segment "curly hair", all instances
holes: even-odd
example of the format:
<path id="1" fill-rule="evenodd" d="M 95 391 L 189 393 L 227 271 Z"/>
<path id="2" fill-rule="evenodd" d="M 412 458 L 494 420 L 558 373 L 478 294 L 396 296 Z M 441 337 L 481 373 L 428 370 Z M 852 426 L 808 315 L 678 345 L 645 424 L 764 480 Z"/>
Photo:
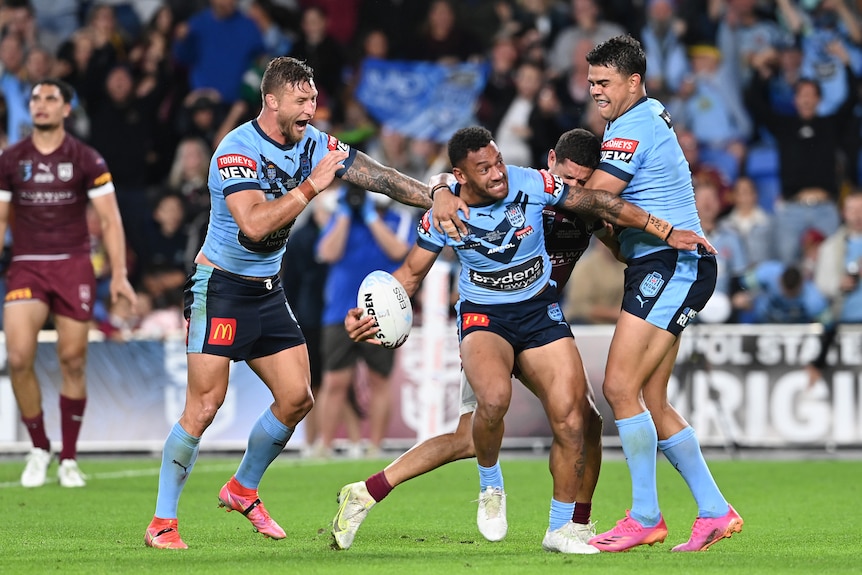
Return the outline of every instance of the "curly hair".
<path id="1" fill-rule="evenodd" d="M 455 132 L 448 142 L 448 154 L 451 166 L 456 167 L 465 159 L 470 152 L 474 152 L 490 144 L 493 139 L 491 132 L 486 128 L 479 126 L 469 126 L 471 127 L 462 128 Z"/>
<path id="2" fill-rule="evenodd" d="M 587 54 L 586 59 L 589 65 L 603 67 L 614 68 L 621 74 L 627 76 L 638 74 L 643 78 L 646 73 L 646 59 L 644 51 L 639 41 L 629 35 L 620 35 L 612 38 L 597 45 Z"/>

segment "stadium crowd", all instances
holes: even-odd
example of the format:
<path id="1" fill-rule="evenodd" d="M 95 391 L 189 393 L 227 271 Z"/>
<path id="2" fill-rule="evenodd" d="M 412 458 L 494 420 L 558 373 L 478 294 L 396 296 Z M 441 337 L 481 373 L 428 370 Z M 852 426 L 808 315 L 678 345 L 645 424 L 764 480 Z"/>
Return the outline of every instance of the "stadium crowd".
<path id="1" fill-rule="evenodd" d="M 67 128 L 102 154 L 112 173 L 128 241 L 130 277 L 140 297 L 137 311 L 106 303 L 109 272 L 94 220 L 93 261 L 102 289 L 95 320 L 108 337 L 158 336 L 181 328 L 182 287 L 203 237 L 209 214 L 208 163 L 215 146 L 230 130 L 259 113 L 261 69 L 272 56 L 287 54 L 307 62 L 314 70 L 320 97 L 314 124 L 380 161 L 420 180 L 447 168 L 444 142 L 412 137 L 371 118 L 355 94 L 367 58 L 445 63 L 485 62 L 489 71 L 475 110 L 477 122 L 491 130 L 509 164 L 542 167 L 561 132 L 581 126 L 601 135 L 605 127 L 591 104 L 584 55 L 599 42 L 624 32 L 642 40 L 648 58 L 647 93 L 666 103 L 692 171 L 698 208 L 708 236 L 719 251 L 719 304 L 703 320 L 721 322 L 766 322 L 855 321 L 846 303 L 862 297 L 858 276 L 862 237 L 852 230 L 861 174 L 859 77 L 862 73 L 862 3 L 849 0 L 254 0 L 101 0 L 97 1 L 3 0 L 0 10 L 0 146 L 5 147 L 30 135 L 31 125 L 27 105 L 32 84 L 50 76 L 68 81 L 76 91 L 73 115 Z M 595 301 L 568 315 L 576 322 L 613 323 L 615 303 L 603 289 Z M 596 258 L 594 277 L 621 273 L 612 258 Z M 567 291 L 570 306 L 585 292 L 576 280 Z M 826 255 L 830 265 L 817 265 Z"/>

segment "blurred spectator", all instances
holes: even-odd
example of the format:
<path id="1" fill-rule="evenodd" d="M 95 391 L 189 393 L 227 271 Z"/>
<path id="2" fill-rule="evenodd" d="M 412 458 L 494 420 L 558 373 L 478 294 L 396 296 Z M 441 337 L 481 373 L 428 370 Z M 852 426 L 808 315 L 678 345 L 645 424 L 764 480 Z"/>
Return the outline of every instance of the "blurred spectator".
<path id="1" fill-rule="evenodd" d="M 39 33 L 33 7 L 30 0 L 3 0 L 0 10 L 0 37 L 11 35 L 17 36 L 21 42 L 25 51 L 31 47 L 39 44 Z"/>
<path id="2" fill-rule="evenodd" d="M 690 48 L 692 75 L 684 81 L 675 99 L 668 106 L 674 121 L 685 126 L 694 134 L 703 155 L 708 153 L 721 167 L 727 177 L 732 180 L 738 174 L 740 162 L 745 153 L 745 143 L 751 132 L 751 122 L 743 103 L 741 95 L 719 66 L 722 55 L 715 46 L 701 45 Z"/>
<path id="3" fill-rule="evenodd" d="M 407 53 L 408 59 L 444 63 L 453 63 L 481 59 L 483 54 L 483 48 L 477 39 L 471 34 L 457 21 L 454 3 L 450 0 L 432 0 L 428 9 L 427 15 L 418 32 L 410 44 Z"/>
<path id="4" fill-rule="evenodd" d="M 721 68 L 732 88 L 741 93 L 748 85 L 752 76 L 752 70 L 757 61 L 774 54 L 774 47 L 786 37 L 784 32 L 773 20 L 766 18 L 758 6 L 758 0 L 728 0 L 717 30 L 716 42 L 724 57 Z"/>
<path id="5" fill-rule="evenodd" d="M 515 78 L 519 57 L 517 46 L 513 37 L 508 34 L 501 34 L 495 38 L 491 47 L 489 57 L 489 74 L 479 100 L 477 116 L 482 126 L 498 126 L 508 103 L 514 99 L 516 93 Z"/>
<path id="6" fill-rule="evenodd" d="M 721 205 L 721 213 L 727 212 L 733 204 L 730 181 L 722 170 L 701 158 L 699 145 L 693 133 L 682 126 L 674 126 L 680 146 L 688 163 L 693 182 L 709 182 L 718 188 Z"/>
<path id="7" fill-rule="evenodd" d="M 69 39 L 76 30 L 80 27 L 79 10 L 75 2 L 62 2 L 55 0 L 30 0 L 35 12 L 36 26 L 39 31 L 39 41 L 50 53 L 55 54 L 61 44 Z"/>
<path id="8" fill-rule="evenodd" d="M 7 123 L 4 127 L 7 142 L 11 144 L 21 139 L 19 135 L 20 127 L 14 113 L 9 114 L 9 107 L 15 108 L 17 101 L 29 102 L 29 90 L 24 67 L 24 51 L 22 42 L 17 35 L 9 34 L 0 38 L 0 66 L 2 66 L 2 76 L 0 76 L 0 86 L 5 103 Z"/>
<path id="9" fill-rule="evenodd" d="M 586 55 L 593 46 L 590 40 L 582 39 L 574 44 L 571 65 L 564 72 L 551 80 L 551 84 L 555 97 L 559 104 L 558 118 L 559 132 L 554 136 L 554 140 L 562 133 L 571 129 L 579 127 L 585 108 L 592 105 L 587 76 L 589 67 L 586 60 Z M 552 142 L 546 149 L 554 146 Z M 545 165 L 541 162 L 537 165 Z"/>
<path id="10" fill-rule="evenodd" d="M 158 99 L 155 93 L 138 95 L 130 70 L 125 66 L 117 66 L 108 74 L 98 100 L 93 101 L 89 111 L 91 126 L 89 143 L 100 152 L 112 168 L 112 173 L 117 190 L 117 197 L 124 224 L 130 238 L 134 238 L 140 231 L 141 221 L 149 211 L 147 206 L 146 191 L 148 163 L 153 146 L 153 131 L 156 125 L 156 108 Z"/>
<path id="11" fill-rule="evenodd" d="M 501 31 L 511 17 L 512 24 L 504 29 L 512 33 L 516 33 L 531 29 L 536 31 L 536 39 L 546 53 L 551 49 L 559 33 L 572 23 L 565 9 L 565 3 L 554 0 L 517 0 L 513 2 L 494 2 L 500 25 L 496 30 Z M 510 18 L 506 16 L 505 7 L 509 8 Z"/>
<path id="12" fill-rule="evenodd" d="M 140 276 L 139 283 L 151 298 L 155 308 L 175 305 L 182 299 L 181 291 L 189 272 L 185 257 L 188 239 L 184 226 L 185 213 L 182 197 L 173 193 L 165 193 L 157 199 L 151 214 L 143 226 L 141 236 L 132 240 L 137 257 Z"/>
<path id="13" fill-rule="evenodd" d="M 820 231 L 815 228 L 809 228 L 803 232 L 800 241 L 800 248 L 802 256 L 798 264 L 797 264 L 805 279 L 813 279 L 815 270 L 820 253 L 820 246 L 826 238 Z"/>
<path id="14" fill-rule="evenodd" d="M 359 11 L 363 0 L 300 0 L 300 4 L 307 10 L 310 7 L 319 7 L 327 16 L 327 25 L 326 34 L 336 40 L 343 49 L 350 46 L 356 37 L 359 23 Z M 318 71 L 315 67 L 315 77 Z"/>
<path id="15" fill-rule="evenodd" d="M 682 41 L 686 46 L 715 42 L 717 31 L 722 15 L 726 8 L 727 4 L 726 0 L 681 0 L 675 3 L 675 9 L 678 16 L 683 23 Z"/>
<path id="16" fill-rule="evenodd" d="M 38 46 L 32 46 L 28 51 L 25 58 L 23 71 L 19 76 L 4 78 L 2 82 L 3 93 L 6 100 L 8 132 L 8 144 L 12 144 L 30 135 L 32 131 L 32 121 L 29 109 L 30 92 L 34 84 L 50 77 L 53 70 L 54 57 L 45 49 Z"/>
<path id="17" fill-rule="evenodd" d="M 202 139 L 194 137 L 187 137 L 182 139 L 176 149 L 166 183 L 168 190 L 180 195 L 183 199 L 186 215 L 186 223 L 191 224 L 202 214 L 207 216 L 210 208 L 210 196 L 207 182 L 209 170 L 209 162 L 212 151 Z"/>
<path id="18" fill-rule="evenodd" d="M 420 24 L 427 15 L 430 0 L 363 0 L 360 12 L 360 35 L 372 29 L 382 30 L 388 40 L 391 54 L 407 54 L 416 38 Z"/>
<path id="19" fill-rule="evenodd" d="M 838 150 L 843 129 L 851 110 L 847 104 L 836 114 L 828 116 L 817 116 L 817 110 L 821 97 L 821 87 L 815 80 L 803 79 L 797 82 L 794 93 L 795 114 L 782 116 L 773 110 L 766 99 L 766 79 L 758 74 L 753 78 L 750 103 L 752 109 L 775 138 L 779 155 L 781 186 L 781 200 L 776 207 L 775 220 L 776 229 L 780 235 L 777 239 L 778 257 L 782 262 L 791 263 L 799 258 L 799 239 L 806 228 L 814 227 L 827 236 L 835 232 L 839 224 L 837 205 L 839 190 Z"/>
<path id="20" fill-rule="evenodd" d="M 572 21 L 570 25 L 560 32 L 548 56 L 548 66 L 551 73 L 556 74 L 562 73 L 572 65 L 572 58 L 575 46 L 580 40 L 585 39 L 589 40 L 593 46 L 612 37 L 625 34 L 625 30 L 618 24 L 606 21 L 601 16 L 600 10 L 596 0 L 570 0 Z"/>
<path id="21" fill-rule="evenodd" d="M 390 418 L 392 397 L 390 376 L 394 365 L 396 351 L 379 346 L 354 342 L 348 337 L 343 324 L 347 311 L 356 306 L 356 295 L 362 279 L 373 270 L 394 271 L 406 255 L 415 238 L 415 218 L 404 210 L 388 208 L 388 198 L 379 194 L 366 192 L 360 188 L 346 187 L 339 191 L 337 208 L 317 243 L 317 260 L 329 264 L 322 321 L 323 379 L 317 404 L 321 443 L 324 453 L 331 451 L 333 440 L 346 408 L 348 391 L 354 379 L 358 361 L 363 360 L 368 369 L 369 403 L 368 409 L 370 453 L 379 452 Z"/>
<path id="22" fill-rule="evenodd" d="M 261 33 L 265 47 L 266 56 L 268 59 L 289 54 L 293 47 L 294 39 L 281 28 L 282 9 L 272 0 L 252 0 L 248 9 L 248 16 L 254 21 Z M 317 75 L 317 69 L 314 74 Z"/>
<path id="23" fill-rule="evenodd" d="M 844 200 L 842 211 L 844 224 L 821 244 L 814 275 L 815 282 L 820 291 L 832 302 L 836 318 L 839 323 L 862 323 L 862 286 L 859 281 L 862 258 L 862 192 L 856 191 L 849 194 Z"/>
<path id="24" fill-rule="evenodd" d="M 742 176 L 734 183 L 732 196 L 733 206 L 725 219 L 727 225 L 734 229 L 742 240 L 749 269 L 765 261 L 775 259 L 774 231 L 774 223 L 771 215 L 761 208 L 758 201 L 758 192 L 754 182 L 750 178 Z"/>
<path id="25" fill-rule="evenodd" d="M 852 66 L 856 76 L 861 72 L 862 56 L 858 47 L 862 40 L 862 31 L 858 15 L 854 13 L 844 0 L 823 0 L 809 4 L 810 8 L 806 11 L 789 0 L 778 0 L 777 5 L 790 31 L 795 35 L 801 36 L 802 58 L 802 75 L 817 81 L 824 93 L 818 107 L 818 115 L 836 114 L 848 98 L 853 98 L 854 73 L 847 69 L 851 59 L 848 54 L 855 56 L 856 65 Z"/>
<path id="26" fill-rule="evenodd" d="M 190 89 L 194 90 L 209 88 L 217 92 L 225 108 L 238 99 L 243 75 L 258 57 L 264 54 L 265 48 L 261 34 L 254 21 L 237 9 L 237 0 L 210 0 L 210 7 L 194 15 L 188 22 L 177 24 L 173 53 L 178 62 L 188 68 Z"/>
<path id="27" fill-rule="evenodd" d="M 649 0 L 647 24 L 641 32 L 641 39 L 647 59 L 646 76 L 645 80 L 648 94 L 654 98 L 665 101 L 680 88 L 685 77 L 689 72 L 689 64 L 685 47 L 680 36 L 685 25 L 675 16 L 675 0 Z"/>
<path id="28" fill-rule="evenodd" d="M 343 51 L 340 44 L 327 33 L 327 15 L 323 8 L 312 6 L 304 11 L 301 18 L 301 33 L 290 54 L 292 56 L 307 63 L 314 71 L 315 84 L 319 91 L 317 111 L 315 115 L 316 125 L 322 121 L 341 117 L 342 75 L 345 63 Z"/>
<path id="29" fill-rule="evenodd" d="M 114 6 L 103 2 L 93 4 L 89 10 L 87 18 L 88 27 L 93 34 L 96 50 L 102 49 L 113 52 L 116 62 L 126 62 L 129 47 L 135 30 L 126 30 L 118 23 Z"/>
<path id="30" fill-rule="evenodd" d="M 784 324 L 797 323 L 809 323 L 823 321 L 828 315 L 828 301 L 817 289 L 813 281 L 805 278 L 800 268 L 792 264 L 788 265 L 773 260 L 762 263 L 743 278 L 742 285 L 747 291 L 739 292 L 734 302 L 739 302 L 743 295 L 747 299 L 755 322 Z"/>
<path id="31" fill-rule="evenodd" d="M 211 149 L 215 149 L 220 136 L 240 123 L 231 121 L 232 127 L 223 126 L 223 121 L 232 114 L 226 113 L 220 95 L 212 88 L 203 88 L 187 93 L 176 116 L 177 133 L 182 137 L 195 137 L 204 140 Z M 248 106 L 240 106 L 243 110 L 247 110 Z M 258 101 L 260 100 L 258 83 Z M 233 105 L 230 110 L 234 109 Z"/>
<path id="32" fill-rule="evenodd" d="M 564 315 L 571 323 L 584 324 L 614 324 L 619 317 L 623 296 L 625 264 L 618 261 L 612 252 L 598 240 L 594 240 L 590 247 L 578 261 L 565 288 Z"/>
<path id="33" fill-rule="evenodd" d="M 747 271 L 748 263 L 742 239 L 735 229 L 719 218 L 721 207 L 718 188 L 712 183 L 707 181 L 697 181 L 694 186 L 695 204 L 704 234 L 717 251 L 716 260 L 718 267 L 718 272 L 715 293 L 723 295 L 733 302 L 734 294 L 738 291 L 741 279 Z"/>
<path id="34" fill-rule="evenodd" d="M 328 270 L 328 265 L 316 258 L 316 246 L 321 232 L 329 220 L 337 202 L 337 192 L 331 190 L 324 192 L 311 203 L 311 213 L 302 224 L 291 231 L 286 247 L 281 270 L 281 275 L 287 300 L 305 336 L 309 359 L 311 378 L 310 386 L 314 397 L 318 397 L 322 378 L 322 354 L 321 339 L 322 331 L 321 322 L 324 306 L 324 292 Z M 317 440 L 319 435 L 318 409 L 312 409 L 303 420 L 304 435 L 307 448 L 311 448 Z"/>
<path id="35" fill-rule="evenodd" d="M 534 165 L 533 151 L 531 145 L 532 134 L 529 122 L 531 114 L 536 105 L 536 99 L 542 86 L 543 76 L 542 69 L 531 63 L 523 63 L 518 67 L 515 77 L 516 93 L 514 99 L 507 106 L 498 126 L 487 126 L 495 135 L 495 140 L 502 154 L 511 165 L 528 167 Z M 544 145 L 539 147 L 546 151 L 553 147 L 553 141 L 550 146 Z M 554 136 L 559 138 L 559 133 Z"/>

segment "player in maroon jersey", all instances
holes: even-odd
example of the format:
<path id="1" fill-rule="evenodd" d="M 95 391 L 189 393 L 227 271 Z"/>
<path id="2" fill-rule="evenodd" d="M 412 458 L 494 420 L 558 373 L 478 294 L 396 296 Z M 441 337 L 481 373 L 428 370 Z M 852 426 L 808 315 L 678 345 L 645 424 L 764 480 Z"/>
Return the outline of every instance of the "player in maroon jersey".
<path id="1" fill-rule="evenodd" d="M 369 477 L 366 481 L 348 484 L 338 494 L 339 510 L 333 521 L 332 532 L 335 548 L 346 549 L 351 546 L 356 533 L 371 507 L 388 495 L 397 485 L 453 461 L 475 456 L 471 430 L 471 422 L 477 399 L 462 373 L 460 417 L 456 431 L 431 438 L 415 446 L 381 471 Z M 556 282 L 557 291 L 561 292 L 578 260 L 587 248 L 593 234 L 604 236 L 600 231 L 605 229 L 602 221 L 590 222 L 576 214 L 546 206 L 544 213 L 545 246 L 552 264 L 552 280 Z M 582 129 L 574 129 L 563 134 L 548 155 L 549 171 L 563 179 L 567 184 L 583 186 L 600 161 L 600 142 L 594 134 Z M 595 403 L 593 391 L 590 386 L 585 384 L 591 409 L 587 419 L 585 446 L 585 473 L 577 494 L 573 520 L 578 538 L 585 544 L 596 533 L 590 519 L 591 503 L 601 467 L 601 450 L 602 420 Z M 344 322 L 352 337 L 364 331 L 365 322 L 359 322 L 359 316 L 348 316 Z"/>
<path id="2" fill-rule="evenodd" d="M 0 242 L 4 241 L 7 225 L 11 230 L 12 258 L 8 273 L 3 319 L 10 378 L 21 416 L 34 444 L 20 481 L 25 488 L 43 486 L 52 456 L 43 420 L 41 392 L 34 368 L 38 334 L 51 314 L 57 334 L 57 350 L 62 377 L 60 404 L 62 445 L 58 474 L 60 485 L 66 487 L 83 487 L 86 480 L 76 464 L 77 443 L 86 401 L 85 368 L 89 326 L 94 305 L 95 281 L 90 255 L 90 239 L 86 219 L 87 204 L 91 202 L 100 220 L 111 269 L 110 295 L 113 302 L 122 297 L 135 304 L 135 293 L 126 276 L 125 239 L 110 172 L 102 158 L 95 150 L 65 132 L 64 122 L 71 110 L 72 89 L 62 81 L 44 80 L 31 89 L 29 109 L 33 122 L 33 134 L 0 153 Z"/>

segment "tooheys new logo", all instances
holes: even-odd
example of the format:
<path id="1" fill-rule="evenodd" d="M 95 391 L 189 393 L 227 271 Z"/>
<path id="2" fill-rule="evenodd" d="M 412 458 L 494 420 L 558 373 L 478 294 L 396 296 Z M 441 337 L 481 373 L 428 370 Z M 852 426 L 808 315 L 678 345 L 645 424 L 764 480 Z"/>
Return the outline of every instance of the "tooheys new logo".
<path id="1" fill-rule="evenodd" d="M 234 178 L 257 179 L 257 165 L 256 161 L 243 155 L 237 154 L 229 154 L 217 157 L 217 167 L 222 181 Z"/>
<path id="2" fill-rule="evenodd" d="M 633 140 L 621 138 L 614 138 L 603 142 L 601 150 L 601 161 L 622 161 L 628 163 L 630 162 L 639 143 L 637 140 Z"/>

